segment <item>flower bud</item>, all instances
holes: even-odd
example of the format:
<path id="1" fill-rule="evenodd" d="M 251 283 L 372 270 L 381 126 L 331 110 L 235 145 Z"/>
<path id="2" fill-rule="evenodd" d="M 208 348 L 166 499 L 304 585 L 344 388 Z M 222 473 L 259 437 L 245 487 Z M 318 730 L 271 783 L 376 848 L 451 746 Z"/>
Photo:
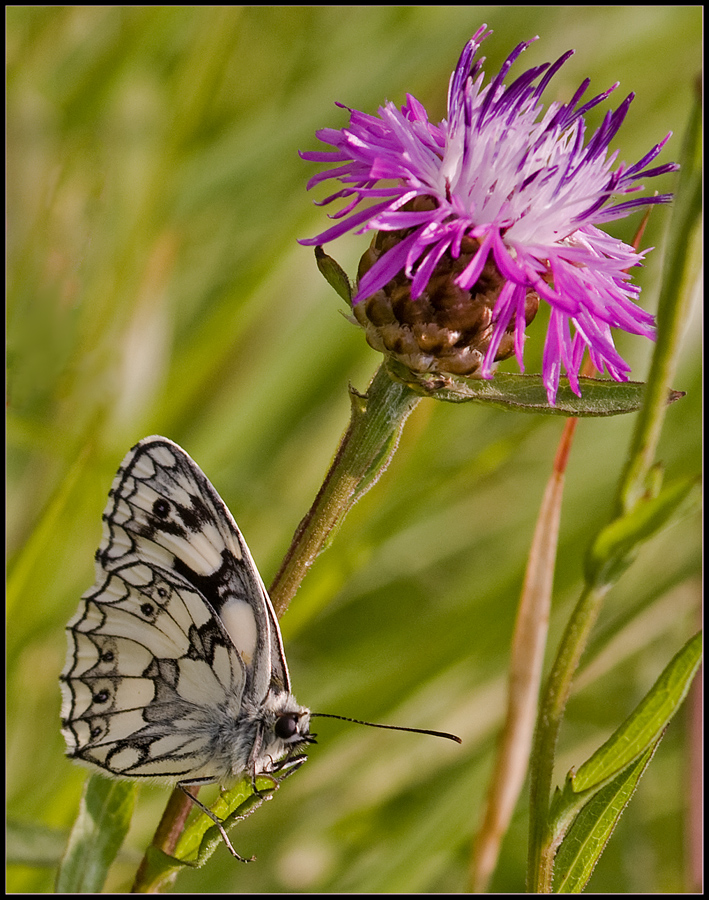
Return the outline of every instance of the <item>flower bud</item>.
<path id="1" fill-rule="evenodd" d="M 455 281 L 469 264 L 480 246 L 474 238 L 464 237 L 457 259 L 446 252 L 435 267 L 423 293 L 414 300 L 411 295 L 411 281 L 402 270 L 373 295 L 353 304 L 354 316 L 365 332 L 367 341 L 372 348 L 397 359 L 413 372 L 450 374 L 458 376 L 477 377 L 494 331 L 493 312 L 497 299 L 506 282 L 490 255 L 475 285 L 463 290 Z M 379 231 L 360 261 L 358 275 L 359 280 L 382 255 L 393 249 L 407 233 Z M 501 340 L 495 356 L 495 363 L 508 358 L 515 353 L 515 321 L 511 320 Z M 536 315 L 541 300 L 530 287 L 525 296 L 525 319 L 528 326 Z"/>

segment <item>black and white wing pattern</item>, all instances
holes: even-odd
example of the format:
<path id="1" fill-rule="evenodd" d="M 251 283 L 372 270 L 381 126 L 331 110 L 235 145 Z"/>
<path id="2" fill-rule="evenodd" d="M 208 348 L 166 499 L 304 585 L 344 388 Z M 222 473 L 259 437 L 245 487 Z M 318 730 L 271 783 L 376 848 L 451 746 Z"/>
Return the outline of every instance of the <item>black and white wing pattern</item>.
<path id="1" fill-rule="evenodd" d="M 226 786 L 247 772 L 253 776 L 282 769 L 302 757 L 302 748 L 311 741 L 308 711 L 293 698 L 277 619 L 255 564 L 230 512 L 202 471 L 180 447 L 162 436 L 143 438 L 126 456 L 114 480 L 103 517 L 103 538 L 96 554 L 96 583 L 82 598 L 79 608 L 67 626 L 68 654 L 61 680 L 63 732 L 69 756 L 111 775 L 128 778 L 157 777 L 183 784 L 217 781 Z"/>

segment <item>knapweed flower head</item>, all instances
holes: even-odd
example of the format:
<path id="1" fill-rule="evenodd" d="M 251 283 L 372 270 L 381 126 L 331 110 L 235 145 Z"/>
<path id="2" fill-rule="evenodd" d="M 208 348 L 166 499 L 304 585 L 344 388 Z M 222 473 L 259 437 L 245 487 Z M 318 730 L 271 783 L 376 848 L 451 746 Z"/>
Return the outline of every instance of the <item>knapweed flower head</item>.
<path id="1" fill-rule="evenodd" d="M 515 354 L 522 371 L 525 332 L 542 301 L 551 307 L 542 370 L 549 402 L 554 404 L 563 366 L 572 389 L 579 395 L 578 375 L 586 347 L 594 367 L 620 381 L 627 380 L 630 369 L 614 347 L 612 328 L 654 338 L 654 317 L 636 304 L 640 289 L 631 282 L 627 271 L 641 262 L 643 254 L 597 227 L 643 206 L 670 201 L 671 195 L 614 199 L 642 189 L 638 181 L 677 169 L 675 163 L 649 168 L 671 134 L 634 165 L 615 165 L 617 154 L 608 151 L 634 96 L 629 95 L 587 141 L 584 114 L 607 98 L 617 85 L 582 104 L 590 80 L 585 80 L 568 103 L 541 104 L 541 95 L 573 50 L 554 62 L 529 69 L 510 84 L 504 82 L 513 63 L 532 41 L 519 44 L 487 85 L 477 49 L 489 33 L 483 25 L 466 45 L 449 82 L 447 120 L 432 124 L 422 104 L 409 94 L 400 109 L 388 101 L 374 116 L 350 109 L 350 124 L 342 129 L 321 129 L 316 135 L 335 152 L 303 152 L 301 157 L 333 166 L 309 180 L 308 188 L 328 179 L 338 179 L 342 188 L 321 202 L 346 199 L 346 206 L 331 217 L 339 222 L 303 244 L 324 244 L 349 231 L 377 233 L 360 263 L 353 311 L 372 346 L 397 357 L 412 370 L 491 378 L 497 361 Z"/>

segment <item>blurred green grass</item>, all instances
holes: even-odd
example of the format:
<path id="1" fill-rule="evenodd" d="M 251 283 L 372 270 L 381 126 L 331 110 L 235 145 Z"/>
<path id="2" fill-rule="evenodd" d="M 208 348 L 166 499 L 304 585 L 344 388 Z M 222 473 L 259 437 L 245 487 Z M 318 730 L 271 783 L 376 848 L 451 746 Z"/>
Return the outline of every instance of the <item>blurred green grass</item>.
<path id="1" fill-rule="evenodd" d="M 162 433 L 177 441 L 199 462 L 233 511 L 268 584 L 318 488 L 348 417 L 347 381 L 363 390 L 379 359 L 339 313 L 340 302 L 317 273 L 312 253 L 295 242 L 322 229 L 325 219 L 303 188 L 316 168 L 299 160 L 297 150 L 316 147 L 315 128 L 343 126 L 348 118 L 334 101 L 371 112 L 386 99 L 402 102 L 407 90 L 426 104 L 432 117 L 443 117 L 448 76 L 465 41 L 484 20 L 495 32 L 483 48 L 492 72 L 518 42 L 540 34 L 515 71 L 578 49 L 551 86 L 565 100 L 587 75 L 594 94 L 620 80 L 614 106 L 631 90 L 638 94 L 616 143 L 621 161 L 634 162 L 671 129 L 675 136 L 659 161 L 677 158 L 701 56 L 701 9 L 696 7 L 16 7 L 7 9 L 8 665 L 8 807 L 11 818 L 63 829 L 73 820 L 84 772 L 63 759 L 57 678 L 65 653 L 64 626 L 91 580 L 102 512 L 112 477 L 128 447 L 147 434 Z M 423 402 L 409 421 L 392 468 L 352 512 L 329 550 L 317 561 L 282 624 L 296 696 L 315 710 L 458 732 L 463 748 L 420 737 L 369 731 L 344 723 L 319 723 L 320 741 L 307 764 L 271 802 L 231 835 L 239 851 L 259 857 L 254 866 L 240 867 L 222 850 L 205 870 L 180 876 L 180 891 L 462 891 L 502 710 L 508 648 L 532 527 L 562 423 L 541 418 Z M 592 655 L 611 645 L 615 652 L 572 700 L 560 750 L 561 765 L 579 764 L 635 704 L 696 624 L 700 595 L 700 535 L 697 519 L 683 522 L 652 543 L 609 598 Z M 589 885 L 595 892 L 674 892 L 692 889 L 686 870 L 686 719 L 681 715 L 673 724 Z M 608 514 L 633 419 L 582 421 L 569 467 L 556 584 L 552 639 L 578 593 L 583 549 Z M 695 321 L 674 386 L 689 394 L 669 412 L 660 455 L 670 475 L 697 473 L 701 466 L 700 345 Z M 164 788 L 143 787 L 125 862 L 116 867 L 114 889 L 121 891 L 167 800 Z M 504 846 L 494 891 L 521 891 L 526 849 L 526 796 Z M 18 892 L 51 891 L 52 871 L 11 865 L 7 888 Z M 618 341 L 639 379 L 646 373 L 651 346 L 634 338 Z M 654 308 L 661 249 L 639 274 L 645 306 Z M 367 239 L 352 237 L 329 249 L 351 274 Z M 644 244 L 661 248 L 669 214 L 658 209 L 651 218 Z M 527 372 L 540 371 L 541 328 L 526 345 Z M 615 233 L 629 241 L 638 222 L 617 224 Z"/>

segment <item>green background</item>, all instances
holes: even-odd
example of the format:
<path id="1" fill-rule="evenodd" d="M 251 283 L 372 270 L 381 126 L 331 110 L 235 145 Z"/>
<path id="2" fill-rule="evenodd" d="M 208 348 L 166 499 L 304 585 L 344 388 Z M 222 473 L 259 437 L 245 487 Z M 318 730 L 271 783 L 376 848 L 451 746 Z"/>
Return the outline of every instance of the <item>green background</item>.
<path id="1" fill-rule="evenodd" d="M 379 362 L 317 271 L 311 250 L 295 243 L 328 225 L 304 185 L 319 167 L 300 160 L 296 151 L 317 148 L 315 129 L 347 124 L 335 101 L 369 112 L 413 93 L 436 121 L 444 116 L 448 77 L 464 44 L 483 21 L 495 30 L 482 49 L 493 72 L 517 43 L 539 34 L 512 74 L 577 48 L 544 97 L 566 101 L 587 75 L 592 96 L 619 80 L 614 107 L 632 90 L 637 96 L 615 142 L 620 161 L 634 163 L 671 129 L 675 135 L 659 162 L 677 159 L 701 59 L 700 7 L 440 7 L 11 8 L 7 9 L 8 415 L 8 797 L 11 820 L 64 831 L 73 821 L 85 773 L 63 758 L 57 678 L 65 657 L 64 627 L 93 578 L 93 557 L 110 480 L 130 445 L 150 433 L 167 434 L 195 458 L 233 511 L 268 584 L 317 490 L 348 418 L 347 383 L 363 390 Z M 182 891 L 463 891 L 503 708 L 510 637 L 534 521 L 563 423 L 557 419 L 423 401 L 407 424 L 397 455 L 381 481 L 359 502 L 302 586 L 282 624 L 295 695 L 312 709 L 459 733 L 464 745 L 321 720 L 309 762 L 264 807 L 231 834 L 236 849 L 259 860 L 241 867 L 221 847 L 206 869 L 179 876 Z M 697 517 L 685 520 L 650 543 L 607 600 L 560 738 L 559 776 L 588 757 L 642 697 L 666 663 L 697 626 L 700 597 L 700 535 Z M 689 752 L 690 719 L 686 707 L 673 723 L 589 884 L 596 892 L 680 892 L 692 889 L 690 796 L 697 793 Z M 610 510 L 634 418 L 581 421 L 569 465 L 551 629 L 552 648 L 580 588 L 583 552 Z M 674 385 L 688 394 L 669 411 L 659 454 L 671 478 L 701 470 L 700 310 L 697 304 Z M 168 797 L 164 787 L 142 786 L 133 826 L 108 888 L 124 891 Z M 523 890 L 527 799 L 524 793 L 505 843 L 493 890 Z M 643 241 L 658 248 L 638 275 L 644 306 L 654 309 L 668 209 L 657 209 Z M 11 865 L 8 888 L 20 892 L 52 890 L 55 834 L 49 831 L 46 868 Z M 651 343 L 621 335 L 617 343 L 639 379 L 647 373 Z M 369 239 L 351 235 L 327 249 L 352 274 Z M 530 330 L 525 359 L 528 373 L 539 372 L 544 329 L 541 317 Z M 613 233 L 631 242 L 639 215 L 613 226 Z M 648 187 L 671 191 L 671 175 Z M 589 116 L 595 128 L 609 103 Z"/>

